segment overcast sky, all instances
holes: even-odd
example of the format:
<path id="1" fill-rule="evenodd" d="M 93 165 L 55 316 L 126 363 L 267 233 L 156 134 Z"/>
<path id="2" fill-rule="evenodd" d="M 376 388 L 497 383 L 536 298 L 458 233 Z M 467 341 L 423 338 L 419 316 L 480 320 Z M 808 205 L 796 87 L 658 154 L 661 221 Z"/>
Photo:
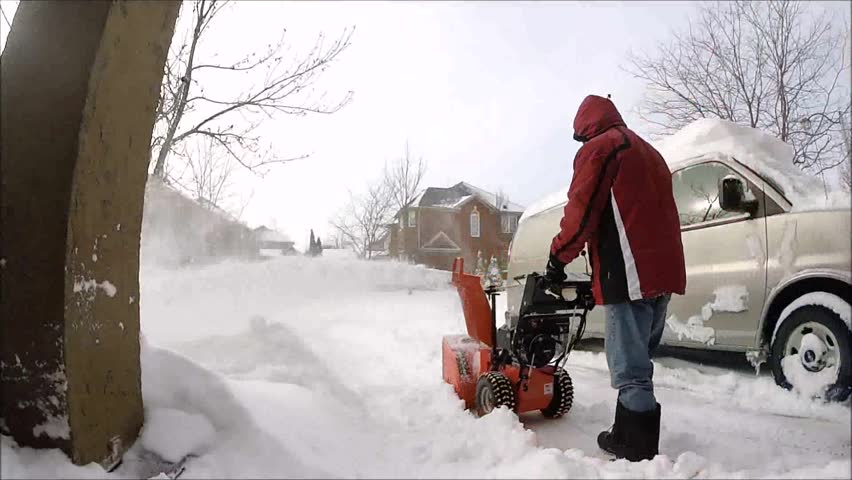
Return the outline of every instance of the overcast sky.
<path id="1" fill-rule="evenodd" d="M 513 201 L 526 205 L 570 182 L 571 162 L 579 144 L 573 141 L 571 124 L 578 105 L 587 94 L 611 95 L 629 125 L 642 135 L 648 132 L 633 113 L 643 93 L 643 85 L 621 70 L 629 50 L 650 50 L 672 30 L 682 28 L 699 4 L 692 2 L 483 2 L 380 2 L 312 2 L 240 1 L 217 20 L 202 52 L 238 53 L 273 41 L 285 27 L 295 56 L 309 48 L 319 31 L 333 37 L 348 26 L 356 26 L 351 46 L 326 73 L 317 87 L 333 98 L 354 90 L 354 101 L 335 115 L 281 119 L 264 124 L 261 134 L 283 155 L 311 154 L 310 158 L 276 167 L 263 179 L 240 175 L 241 192 L 255 192 L 243 218 L 251 225 L 273 224 L 303 246 L 311 227 L 324 237 L 331 236 L 327 220 L 346 202 L 348 189 L 357 192 L 369 181 L 379 177 L 384 163 L 402 154 L 407 139 L 413 152 L 429 163 L 424 186 L 449 186 L 462 180 L 492 191 L 502 188 Z M 849 2 L 827 4 L 848 18 Z M 3 0 L 4 9 L 8 16 L 10 3 Z M 3 41 L 8 30 L 3 22 Z"/>
<path id="2" fill-rule="evenodd" d="M 429 162 L 425 186 L 449 186 L 463 180 L 491 191 L 502 188 L 515 201 L 525 205 L 570 182 L 572 160 L 578 144 L 572 140 L 572 118 L 580 102 L 588 93 L 611 94 L 630 124 L 636 124 L 630 111 L 642 94 L 642 85 L 619 70 L 629 48 L 651 48 L 672 27 L 683 23 L 696 4 L 673 2 L 642 3 L 626 2 L 321 2 L 313 3 L 241 2 L 231 18 L 235 31 L 287 28 L 288 33 L 307 43 L 320 29 L 331 35 L 349 25 L 356 25 L 351 47 L 327 73 L 321 86 L 332 95 L 354 90 L 354 101 L 340 112 L 330 116 L 284 120 L 265 131 L 277 140 L 279 149 L 292 153 L 311 152 L 311 158 L 279 167 L 260 182 L 254 182 L 255 194 L 245 217 L 252 222 L 270 222 L 271 218 L 297 241 L 305 242 L 308 227 L 328 235 L 327 219 L 346 201 L 348 188 L 356 191 L 380 175 L 383 164 L 401 154 L 407 139 L 413 152 Z"/>

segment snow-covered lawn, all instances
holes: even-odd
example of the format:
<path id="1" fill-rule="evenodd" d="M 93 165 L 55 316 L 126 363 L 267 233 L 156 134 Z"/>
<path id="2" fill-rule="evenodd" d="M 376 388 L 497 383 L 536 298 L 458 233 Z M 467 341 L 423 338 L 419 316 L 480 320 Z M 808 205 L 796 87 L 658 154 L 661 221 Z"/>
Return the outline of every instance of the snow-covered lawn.
<path id="1" fill-rule="evenodd" d="M 663 413 L 660 456 L 647 463 L 612 462 L 597 449 L 594 437 L 611 423 L 615 399 L 602 353 L 573 352 L 567 367 L 575 382 L 575 406 L 563 420 L 546 420 L 536 414 L 517 417 L 504 409 L 478 420 L 468 413 L 441 378 L 441 336 L 465 331 L 461 309 L 447 273 L 390 262 L 363 262 L 338 256 L 320 258 L 282 257 L 259 263 L 230 263 L 177 271 L 144 270 L 142 275 L 143 385 L 147 419 L 141 438 L 119 470 L 107 476 L 98 466 L 74 467 L 59 452 L 19 449 L 9 437 L 2 437 L 2 477 L 145 477 L 158 475 L 156 456 L 169 461 L 191 454 L 182 478 L 338 477 L 605 478 L 780 478 L 850 478 L 850 404 L 818 404 L 777 388 L 769 376 L 726 370 L 669 358 L 657 359 L 655 378 Z"/>

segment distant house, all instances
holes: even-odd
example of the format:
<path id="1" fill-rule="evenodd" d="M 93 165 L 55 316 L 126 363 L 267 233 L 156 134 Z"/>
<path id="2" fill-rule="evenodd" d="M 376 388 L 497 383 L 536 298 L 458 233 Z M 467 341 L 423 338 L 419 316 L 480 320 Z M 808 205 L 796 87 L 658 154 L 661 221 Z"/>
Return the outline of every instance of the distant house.
<path id="1" fill-rule="evenodd" d="M 467 272 L 474 270 L 478 251 L 487 262 L 493 254 L 504 268 L 507 263 L 509 247 L 524 207 L 464 182 L 447 188 L 429 187 L 406 207 L 399 211 L 395 223 L 389 226 L 388 248 L 390 256 L 444 270 L 450 270 L 454 257 L 464 257 Z"/>
<path id="2" fill-rule="evenodd" d="M 145 207 L 142 221 L 141 242 L 140 248 L 142 257 L 148 262 L 170 265 L 179 265 L 191 263 L 205 263 L 227 258 L 253 258 L 257 256 L 257 249 L 251 229 L 214 204 L 203 199 L 192 199 L 175 188 L 152 176 L 147 182 L 145 190 Z"/>
<path id="3" fill-rule="evenodd" d="M 253 230 L 259 251 L 262 256 L 270 256 L 293 255 L 298 253 L 294 246 L 294 242 L 285 235 L 277 231 L 271 229 L 265 226 L 260 226 Z"/>

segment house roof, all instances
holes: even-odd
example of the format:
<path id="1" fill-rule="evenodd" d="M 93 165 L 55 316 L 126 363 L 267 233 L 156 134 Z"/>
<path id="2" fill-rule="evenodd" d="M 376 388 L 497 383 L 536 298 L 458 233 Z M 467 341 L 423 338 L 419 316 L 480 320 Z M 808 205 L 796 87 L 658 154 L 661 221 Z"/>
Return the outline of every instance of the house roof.
<path id="1" fill-rule="evenodd" d="M 422 207 L 457 209 L 472 199 L 476 198 L 494 209 L 504 211 L 522 213 L 525 207 L 513 202 L 505 201 L 503 205 L 499 206 L 496 203 L 497 199 L 495 194 L 479 188 L 465 182 L 460 182 L 448 188 L 434 187 L 428 187 L 426 190 L 413 200 L 412 204 Z"/>
<path id="2" fill-rule="evenodd" d="M 461 250 L 457 243 L 452 240 L 444 231 L 440 231 L 428 242 L 421 247 L 422 249 L 443 250 L 448 250 L 457 251 Z"/>
<path id="3" fill-rule="evenodd" d="M 285 235 L 277 231 L 271 229 L 265 226 L 261 226 L 253 230 L 255 231 L 259 240 L 269 242 L 284 242 L 293 243 L 291 239 Z"/>

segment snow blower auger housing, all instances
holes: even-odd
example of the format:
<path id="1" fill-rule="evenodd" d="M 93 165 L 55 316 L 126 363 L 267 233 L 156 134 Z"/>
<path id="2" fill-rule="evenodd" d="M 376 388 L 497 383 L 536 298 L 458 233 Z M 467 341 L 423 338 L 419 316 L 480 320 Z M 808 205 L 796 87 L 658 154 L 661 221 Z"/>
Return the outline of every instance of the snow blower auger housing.
<path id="1" fill-rule="evenodd" d="M 468 409 L 481 416 L 500 406 L 505 406 L 518 413 L 540 410 L 545 417 L 559 418 L 570 410 L 573 402 L 573 384 L 563 365 L 568 355 L 582 337 L 588 312 L 594 305 L 589 276 L 574 278 L 559 285 L 553 285 L 542 275 L 533 273 L 512 279 L 519 282 L 523 280 L 524 289 L 517 321 L 497 329 L 495 305 L 496 297 L 504 289 L 490 285 L 483 288 L 480 276 L 464 273 L 463 258 L 455 258 L 452 269 L 452 284 L 457 288 L 461 301 L 468 335 L 450 335 L 443 337 L 443 379 L 451 384 Z M 566 291 L 574 292 L 571 300 L 566 299 Z"/>

